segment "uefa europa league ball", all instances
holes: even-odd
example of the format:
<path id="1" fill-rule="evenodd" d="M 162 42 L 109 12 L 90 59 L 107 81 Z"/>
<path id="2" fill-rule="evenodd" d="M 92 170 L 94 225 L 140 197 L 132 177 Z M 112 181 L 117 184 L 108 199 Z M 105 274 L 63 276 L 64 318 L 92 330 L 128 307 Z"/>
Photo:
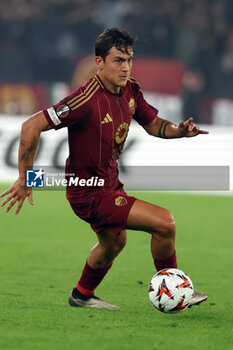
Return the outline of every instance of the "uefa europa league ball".
<path id="1" fill-rule="evenodd" d="M 162 312 L 169 313 L 176 313 L 185 310 L 189 305 L 192 299 L 193 294 L 194 290 L 193 284 L 190 278 L 182 271 L 178 269 L 171 268 L 161 270 L 154 275 L 150 283 L 149 288 L 149 298 L 153 305 L 156 309 Z"/>

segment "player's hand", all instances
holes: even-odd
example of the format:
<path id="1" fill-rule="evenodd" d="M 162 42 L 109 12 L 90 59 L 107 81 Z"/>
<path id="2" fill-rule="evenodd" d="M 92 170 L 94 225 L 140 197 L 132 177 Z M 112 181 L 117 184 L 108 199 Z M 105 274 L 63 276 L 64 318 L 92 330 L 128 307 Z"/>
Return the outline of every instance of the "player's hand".
<path id="1" fill-rule="evenodd" d="M 200 134 L 207 134 L 210 132 L 208 131 L 202 130 L 194 123 L 193 118 L 189 118 L 186 122 L 180 121 L 178 127 L 181 137 L 192 137 L 196 136 Z"/>
<path id="2" fill-rule="evenodd" d="M 13 185 L 7 190 L 0 194 L 0 198 L 1 198 L 9 194 L 11 194 L 0 204 L 2 208 L 5 204 L 10 203 L 9 204 L 6 209 L 5 212 L 7 212 L 18 202 L 15 214 L 17 215 L 21 209 L 26 197 L 28 197 L 28 200 L 31 205 L 35 205 L 34 204 L 32 197 L 32 189 L 30 188 L 25 187 L 25 180 L 24 180 L 20 178 L 19 179 L 15 181 Z"/>

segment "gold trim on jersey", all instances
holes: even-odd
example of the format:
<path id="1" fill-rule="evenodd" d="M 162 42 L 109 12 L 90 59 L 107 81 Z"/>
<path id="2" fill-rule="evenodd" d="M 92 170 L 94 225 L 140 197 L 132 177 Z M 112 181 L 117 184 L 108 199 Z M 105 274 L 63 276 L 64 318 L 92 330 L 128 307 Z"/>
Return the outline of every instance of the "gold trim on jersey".
<path id="1" fill-rule="evenodd" d="M 88 101 L 96 92 L 99 88 L 100 87 L 104 88 L 103 84 L 101 82 L 98 78 L 96 75 L 95 77 L 89 84 L 84 91 L 67 102 L 72 110 L 74 110 L 78 108 Z"/>
<path id="2" fill-rule="evenodd" d="M 94 85 L 93 83 L 92 86 L 87 90 L 89 91 L 85 91 L 83 95 L 78 95 L 75 101 L 71 103 L 69 103 L 69 105 L 72 109 L 83 100 L 87 99 L 90 95 L 92 95 L 93 90 L 97 88 L 98 90 L 99 86 L 98 83 L 95 81 Z"/>
<path id="3" fill-rule="evenodd" d="M 128 79 L 129 81 L 138 85 L 140 84 L 135 80 L 135 77 L 134 79 L 131 75 Z"/>
<path id="4" fill-rule="evenodd" d="M 71 104 L 76 100 L 86 95 L 91 87 L 97 82 L 93 79 L 89 84 L 84 91 L 84 92 L 81 93 L 70 100 L 69 99 L 68 103 Z"/>
<path id="5" fill-rule="evenodd" d="M 104 89 L 104 85 L 103 85 L 100 80 L 96 75 L 95 78 L 98 82 L 102 88 L 103 89 Z"/>
<path id="6" fill-rule="evenodd" d="M 112 122 L 113 120 L 109 114 L 108 112 L 106 115 L 106 116 L 102 122 L 101 120 L 101 124 L 104 124 Z"/>
<path id="7" fill-rule="evenodd" d="M 86 97 L 83 101 L 78 104 L 73 106 L 72 109 L 73 110 L 75 110 L 84 104 L 89 100 L 91 99 L 91 98 L 97 91 L 100 87 L 99 84 L 91 94 L 89 90 L 89 92 L 88 96 L 84 96 Z M 77 101 L 78 102 L 81 100 Z"/>
<path id="8" fill-rule="evenodd" d="M 142 88 L 141 90 L 139 83 L 131 76 L 127 79 L 132 83 L 137 84 L 139 87 L 139 92 L 140 90 L 143 94 Z"/>

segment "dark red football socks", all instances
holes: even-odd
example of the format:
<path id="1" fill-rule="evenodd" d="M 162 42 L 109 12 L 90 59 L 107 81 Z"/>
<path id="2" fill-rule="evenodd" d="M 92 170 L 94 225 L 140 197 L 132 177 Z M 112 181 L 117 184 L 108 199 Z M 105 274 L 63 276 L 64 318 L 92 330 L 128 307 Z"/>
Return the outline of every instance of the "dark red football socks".
<path id="1" fill-rule="evenodd" d="M 87 296 L 93 294 L 96 288 L 101 282 L 107 273 L 110 268 L 111 268 L 112 264 L 111 265 L 104 268 L 94 269 L 91 267 L 86 263 L 82 272 L 81 278 L 78 282 L 76 287 L 78 291 L 82 294 Z"/>
<path id="2" fill-rule="evenodd" d="M 86 263 L 82 272 L 81 278 L 80 279 L 77 284 L 76 288 L 77 288 L 78 292 L 85 296 L 89 296 L 93 295 L 94 291 L 101 282 L 107 273 L 110 268 L 111 268 L 112 264 L 111 265 L 104 268 L 94 269 L 91 267 Z M 154 263 L 157 270 L 158 271 L 167 268 L 177 268 L 176 252 L 173 252 L 175 253 L 171 256 L 167 258 L 163 259 L 155 259 L 154 257 Z"/>
<path id="3" fill-rule="evenodd" d="M 175 251 L 170 257 L 163 259 L 155 259 L 154 257 L 154 264 L 157 270 L 158 271 L 159 271 L 166 268 L 177 268 L 177 264 L 176 253 Z"/>

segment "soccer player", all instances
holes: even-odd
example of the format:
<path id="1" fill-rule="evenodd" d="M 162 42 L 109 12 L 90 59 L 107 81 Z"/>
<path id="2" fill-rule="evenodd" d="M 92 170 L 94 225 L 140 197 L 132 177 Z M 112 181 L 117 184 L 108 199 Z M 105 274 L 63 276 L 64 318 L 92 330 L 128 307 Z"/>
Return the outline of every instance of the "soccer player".
<path id="1" fill-rule="evenodd" d="M 133 60 L 133 48 L 134 40 L 127 32 L 116 28 L 109 28 L 97 37 L 95 48 L 95 61 L 98 68 L 98 73 L 84 85 L 57 104 L 35 114 L 22 124 L 19 152 L 19 177 L 9 189 L 2 193 L 1 197 L 8 195 L 1 205 L 8 203 L 6 213 L 17 203 L 16 214 L 21 210 L 24 200 L 28 197 L 29 203 L 33 205 L 32 189 L 25 186 L 26 178 L 26 169 L 32 169 L 34 156 L 36 151 L 41 132 L 51 129 L 58 130 L 63 127 L 68 127 L 69 151 L 69 156 L 66 162 L 66 172 L 87 180 L 93 177 L 101 179 L 103 186 L 77 186 L 73 183 L 67 187 L 67 198 L 75 214 L 90 224 L 97 236 L 98 242 L 90 251 L 80 278 L 76 286 L 70 293 L 69 302 L 71 306 L 114 309 L 120 308 L 94 296 L 95 289 L 101 282 L 111 267 L 114 260 L 126 244 L 126 229 L 140 230 L 151 234 L 151 251 L 156 269 L 171 268 L 177 268 L 175 245 L 175 222 L 171 213 L 163 208 L 127 195 L 123 188 L 123 184 L 118 180 L 118 166 L 117 161 L 123 149 L 132 118 L 138 122 L 150 135 L 162 138 L 173 138 L 190 137 L 209 133 L 196 126 L 192 118 L 176 125 L 158 116 L 158 111 L 147 103 L 137 81 L 131 77 L 131 72 Z M 195 290 L 191 305 L 197 305 L 208 298 L 205 294 Z"/>

